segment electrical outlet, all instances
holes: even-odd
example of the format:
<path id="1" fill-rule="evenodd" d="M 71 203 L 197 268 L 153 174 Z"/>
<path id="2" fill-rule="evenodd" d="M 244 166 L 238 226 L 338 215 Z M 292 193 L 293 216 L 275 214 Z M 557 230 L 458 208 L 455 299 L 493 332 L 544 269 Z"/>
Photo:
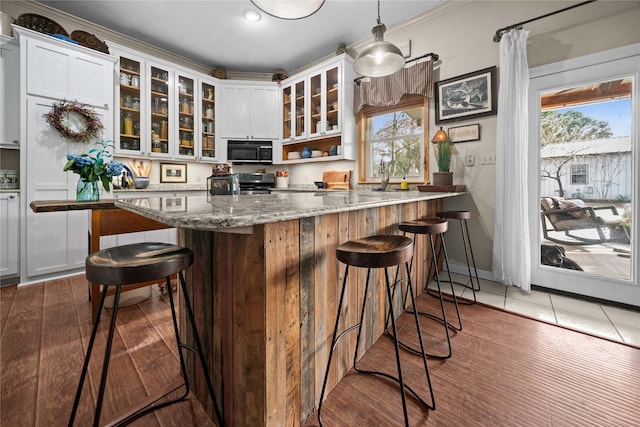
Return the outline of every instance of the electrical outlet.
<path id="1" fill-rule="evenodd" d="M 400 51 L 401 51 L 404 58 L 409 58 L 411 55 L 411 41 L 412 40 L 408 39 L 406 40 L 401 42 L 397 44 L 396 45 Z"/>
<path id="2" fill-rule="evenodd" d="M 476 156 L 475 154 L 467 154 L 465 157 L 465 162 L 466 166 L 471 167 L 475 166 Z"/>
<path id="3" fill-rule="evenodd" d="M 496 154 L 494 153 L 483 153 L 481 159 L 481 163 L 484 165 L 496 164 Z"/>

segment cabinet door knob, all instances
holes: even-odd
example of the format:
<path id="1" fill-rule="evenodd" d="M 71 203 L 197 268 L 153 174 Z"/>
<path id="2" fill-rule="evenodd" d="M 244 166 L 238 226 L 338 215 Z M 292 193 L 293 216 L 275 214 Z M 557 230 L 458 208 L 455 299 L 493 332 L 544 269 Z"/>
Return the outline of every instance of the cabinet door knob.
<path id="1" fill-rule="evenodd" d="M 9 198 L 11 199 L 13 199 L 17 196 L 13 195 L 10 195 Z"/>
<path id="2" fill-rule="evenodd" d="M 15 139 L 13 141 L 14 144 L 19 144 L 19 140 Z"/>

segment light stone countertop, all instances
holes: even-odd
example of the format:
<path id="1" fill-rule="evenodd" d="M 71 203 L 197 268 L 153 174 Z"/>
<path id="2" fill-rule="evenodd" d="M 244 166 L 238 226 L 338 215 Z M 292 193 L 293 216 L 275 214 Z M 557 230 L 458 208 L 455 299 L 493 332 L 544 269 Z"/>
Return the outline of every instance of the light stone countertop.
<path id="1" fill-rule="evenodd" d="M 436 192 L 400 191 L 377 192 L 373 191 L 352 191 L 287 191 L 253 195 L 213 195 L 199 196 L 186 194 L 176 197 L 157 197 L 122 199 L 115 202 L 116 206 L 133 212 L 145 217 L 179 228 L 206 230 L 217 230 L 246 227 L 254 225 L 357 210 L 406 203 L 452 197 L 467 194 L 463 192 L 440 193 Z"/>

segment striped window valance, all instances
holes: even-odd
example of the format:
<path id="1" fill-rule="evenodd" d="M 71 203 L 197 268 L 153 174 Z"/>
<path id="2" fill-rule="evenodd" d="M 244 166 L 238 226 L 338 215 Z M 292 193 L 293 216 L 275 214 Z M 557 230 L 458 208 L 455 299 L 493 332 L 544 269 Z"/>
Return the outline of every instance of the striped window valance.
<path id="1" fill-rule="evenodd" d="M 428 98 L 432 98 L 433 94 L 433 62 L 430 60 L 419 63 L 407 68 L 404 68 L 391 75 L 383 77 L 370 78 L 368 82 L 362 81 L 355 86 L 354 103 L 354 113 L 357 114 L 365 105 L 385 107 L 397 105 L 403 95 L 421 95 Z"/>

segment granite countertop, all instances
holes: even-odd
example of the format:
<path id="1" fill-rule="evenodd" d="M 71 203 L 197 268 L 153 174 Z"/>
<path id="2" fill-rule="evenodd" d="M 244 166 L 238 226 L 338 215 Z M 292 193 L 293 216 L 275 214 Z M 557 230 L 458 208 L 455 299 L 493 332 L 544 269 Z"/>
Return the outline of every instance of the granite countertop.
<path id="1" fill-rule="evenodd" d="M 124 199 L 116 201 L 116 206 L 174 227 L 205 230 L 215 230 L 248 226 L 267 223 L 384 206 L 450 197 L 466 194 L 465 192 L 441 192 L 395 191 L 383 192 L 350 190 L 352 191 L 285 191 L 268 194 L 246 195 L 219 195 L 211 196 L 181 195 L 177 197 L 157 197 Z"/>

